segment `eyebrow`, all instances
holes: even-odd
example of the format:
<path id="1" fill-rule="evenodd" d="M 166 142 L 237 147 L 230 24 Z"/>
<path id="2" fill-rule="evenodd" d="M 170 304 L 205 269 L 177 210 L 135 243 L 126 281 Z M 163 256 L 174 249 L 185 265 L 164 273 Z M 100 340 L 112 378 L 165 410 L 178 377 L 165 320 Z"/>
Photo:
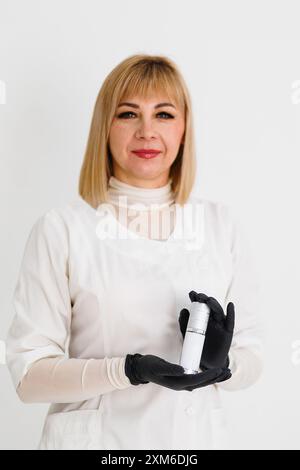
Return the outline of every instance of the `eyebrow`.
<path id="1" fill-rule="evenodd" d="M 176 109 L 176 108 L 172 103 L 164 102 L 165 103 L 160 103 L 154 106 L 155 110 L 157 108 L 168 106 L 172 107 Z M 139 106 L 137 104 L 128 102 L 123 102 L 119 104 L 118 107 L 125 106 L 125 105 L 128 106 L 135 108 L 139 108 Z"/>

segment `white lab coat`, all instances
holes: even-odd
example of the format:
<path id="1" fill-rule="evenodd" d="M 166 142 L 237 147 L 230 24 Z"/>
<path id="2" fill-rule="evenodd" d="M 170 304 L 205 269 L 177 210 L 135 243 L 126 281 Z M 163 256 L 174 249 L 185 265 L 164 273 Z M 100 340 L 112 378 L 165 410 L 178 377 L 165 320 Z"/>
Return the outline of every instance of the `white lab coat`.
<path id="1" fill-rule="evenodd" d="M 178 320 L 180 310 L 190 305 L 188 293 L 193 290 L 215 297 L 226 311 L 228 301 L 234 302 L 236 311 L 236 327 L 230 355 L 233 377 L 223 383 L 189 391 L 176 391 L 151 383 L 138 385 L 100 395 L 92 399 L 74 403 L 51 403 L 46 417 L 38 449 L 213 449 L 226 448 L 226 421 L 219 388 L 230 390 L 243 388 L 256 381 L 261 369 L 261 345 L 257 273 L 251 265 L 251 256 L 240 226 L 226 205 L 192 196 L 183 210 L 178 204 L 175 230 L 167 241 L 150 240 L 140 237 L 120 224 L 109 212 L 95 210 L 80 197 L 65 206 L 53 209 L 41 216 L 34 225 L 27 242 L 14 298 L 15 315 L 7 337 L 7 362 L 15 388 L 33 362 L 40 358 L 56 355 L 83 358 L 96 358 L 124 356 L 128 353 L 154 354 L 174 363 L 179 363 L 182 343 Z"/>

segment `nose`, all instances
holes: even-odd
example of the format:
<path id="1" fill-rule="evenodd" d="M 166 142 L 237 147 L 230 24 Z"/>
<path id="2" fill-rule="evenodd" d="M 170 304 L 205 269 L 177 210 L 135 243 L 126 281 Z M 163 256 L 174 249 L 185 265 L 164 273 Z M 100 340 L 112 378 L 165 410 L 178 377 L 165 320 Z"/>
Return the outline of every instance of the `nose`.
<path id="1" fill-rule="evenodd" d="M 136 136 L 139 138 L 143 137 L 146 139 L 153 138 L 151 137 L 156 137 L 156 133 L 152 121 L 151 123 L 151 119 L 143 119 L 145 120 L 141 120 L 141 121 L 136 132 Z"/>

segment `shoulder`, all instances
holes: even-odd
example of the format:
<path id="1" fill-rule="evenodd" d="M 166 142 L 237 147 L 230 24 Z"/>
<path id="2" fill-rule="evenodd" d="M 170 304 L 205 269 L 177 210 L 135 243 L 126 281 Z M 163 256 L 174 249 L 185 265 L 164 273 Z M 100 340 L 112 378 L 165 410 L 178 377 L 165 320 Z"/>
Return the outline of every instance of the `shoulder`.
<path id="1" fill-rule="evenodd" d="M 199 195 L 192 195 L 187 202 L 187 204 L 191 203 L 195 207 L 201 208 L 204 213 L 205 219 L 208 223 L 211 223 L 220 226 L 225 226 L 229 227 L 230 225 L 234 224 L 238 217 L 238 216 L 234 208 L 229 204 L 223 201 L 215 200 L 204 198 Z"/>
<path id="2" fill-rule="evenodd" d="M 81 202 L 78 197 L 59 206 L 55 206 L 46 210 L 35 219 L 31 230 L 31 234 L 44 235 L 51 238 L 52 237 L 66 238 L 76 219 L 84 209 L 82 202 Z"/>
<path id="3" fill-rule="evenodd" d="M 212 243 L 216 243 L 219 246 L 225 247 L 226 250 L 232 250 L 232 247 L 235 243 L 238 234 L 240 234 L 243 227 L 241 223 L 240 217 L 237 211 L 233 206 L 226 202 L 218 200 L 207 199 L 195 194 L 190 199 L 194 206 L 199 208 L 200 219 L 203 223 L 207 239 Z"/>

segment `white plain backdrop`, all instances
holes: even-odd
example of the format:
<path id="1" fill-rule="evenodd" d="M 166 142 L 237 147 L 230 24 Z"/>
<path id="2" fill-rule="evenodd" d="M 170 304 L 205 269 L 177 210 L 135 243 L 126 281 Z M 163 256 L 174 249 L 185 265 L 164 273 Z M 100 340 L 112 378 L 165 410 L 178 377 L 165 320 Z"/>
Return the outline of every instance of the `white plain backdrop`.
<path id="1" fill-rule="evenodd" d="M 227 203 L 239 215 L 247 230 L 263 286 L 263 319 L 266 330 L 265 371 L 259 382 L 247 390 L 235 392 L 223 392 L 233 444 L 236 449 L 300 449 L 300 316 L 299 312 L 300 256 L 299 190 L 300 152 L 300 1 L 244 1 L 112 0 L 108 1 L 78 0 L 0 0 L 0 75 L 2 100 L 0 106 L 0 165 L 1 255 L 0 340 L 4 340 L 13 315 L 11 301 L 26 241 L 33 223 L 47 210 L 70 201 L 76 195 L 79 174 L 96 96 L 106 75 L 124 58 L 135 53 L 165 54 L 176 62 L 184 76 L 192 97 L 195 126 L 198 170 L 195 191 L 206 198 Z M 35 449 L 49 404 L 24 404 L 18 399 L 5 364 L 0 365 L 0 449 Z"/>

